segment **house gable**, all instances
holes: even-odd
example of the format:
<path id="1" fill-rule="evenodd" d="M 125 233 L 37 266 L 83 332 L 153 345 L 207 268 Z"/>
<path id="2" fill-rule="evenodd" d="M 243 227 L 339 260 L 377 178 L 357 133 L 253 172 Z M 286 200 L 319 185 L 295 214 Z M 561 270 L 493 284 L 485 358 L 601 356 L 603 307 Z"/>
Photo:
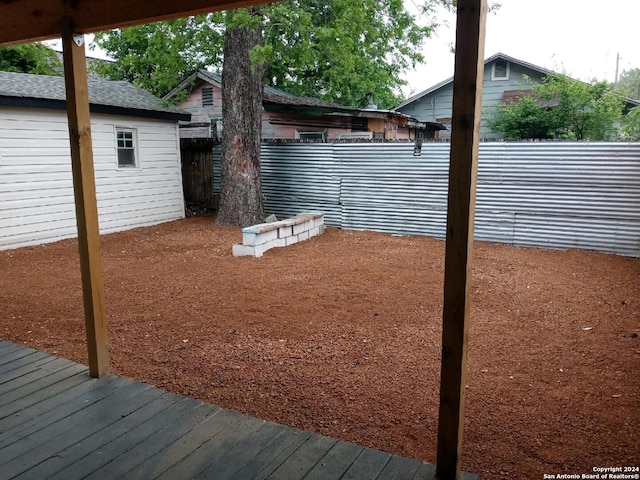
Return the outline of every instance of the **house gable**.
<path id="1" fill-rule="evenodd" d="M 188 97 L 177 105 L 179 108 L 191 112 L 191 122 L 181 122 L 180 134 L 181 138 L 210 138 L 215 137 L 216 125 L 218 121 L 222 119 L 222 81 L 219 75 L 206 72 L 196 72 L 184 81 L 164 98 L 171 98 L 188 88 Z"/>
<path id="2" fill-rule="evenodd" d="M 267 140 L 303 140 L 324 141 L 342 138 L 345 134 L 350 135 L 363 132 L 372 134 L 368 138 L 392 140 L 407 140 L 415 138 L 415 132 L 419 129 L 424 130 L 426 136 L 432 136 L 441 127 L 433 124 L 422 124 L 397 111 L 357 108 L 327 103 L 315 98 L 299 97 L 273 87 L 264 85 L 262 121 L 262 139 Z M 189 111 L 192 115 L 191 122 L 182 122 L 180 126 L 180 135 L 182 139 L 207 138 L 219 139 L 220 129 L 223 125 L 222 120 L 222 76 L 201 70 L 192 74 L 166 95 L 165 99 L 175 98 L 183 92 L 187 91 L 188 97 L 178 104 L 179 108 Z"/>
<path id="3" fill-rule="evenodd" d="M 483 81 L 483 98 L 482 103 L 483 113 L 481 123 L 481 137 L 488 139 L 501 137 L 489 129 L 486 119 L 490 112 L 505 100 L 505 91 L 507 96 L 514 96 L 513 92 L 530 90 L 535 83 L 539 83 L 547 75 L 553 72 L 503 54 L 499 53 L 485 60 L 485 65 Z M 440 132 L 439 139 L 450 139 L 450 127 L 453 98 L 453 79 L 450 78 L 412 97 L 398 106 L 396 110 L 424 122 L 428 121 L 442 123 L 448 127 L 447 131 Z"/>

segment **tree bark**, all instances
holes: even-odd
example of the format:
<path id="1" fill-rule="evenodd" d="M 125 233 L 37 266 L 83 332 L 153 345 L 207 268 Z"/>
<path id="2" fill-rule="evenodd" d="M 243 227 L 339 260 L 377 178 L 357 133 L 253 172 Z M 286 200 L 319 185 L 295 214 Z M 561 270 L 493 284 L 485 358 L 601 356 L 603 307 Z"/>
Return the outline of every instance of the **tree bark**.
<path id="1" fill-rule="evenodd" d="M 226 28 L 225 36 L 222 91 L 222 114 L 223 120 L 220 205 L 217 218 L 218 225 L 233 225 L 243 227 L 263 222 L 264 216 L 262 200 L 260 166 L 261 124 L 263 92 L 266 64 L 251 61 L 250 54 L 252 48 L 262 42 L 262 27 L 231 26 Z"/>

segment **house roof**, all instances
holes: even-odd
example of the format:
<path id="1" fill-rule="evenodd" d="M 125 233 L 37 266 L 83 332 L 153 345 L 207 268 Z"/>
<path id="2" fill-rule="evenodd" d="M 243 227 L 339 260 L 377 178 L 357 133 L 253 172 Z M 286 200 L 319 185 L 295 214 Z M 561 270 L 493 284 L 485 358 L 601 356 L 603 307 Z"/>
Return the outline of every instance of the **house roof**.
<path id="1" fill-rule="evenodd" d="M 108 81 L 97 78 L 88 78 L 90 112 L 175 120 L 190 120 L 191 114 L 174 106 L 164 105 L 160 99 L 128 82 L 124 81 Z M 17 106 L 37 108 L 66 109 L 64 77 L 37 75 L 7 72 L 0 72 L 0 106 Z"/>
<path id="2" fill-rule="evenodd" d="M 522 60 L 510 56 L 500 52 L 499 52 L 484 60 L 484 64 L 485 66 L 497 60 L 502 60 L 517 64 L 524 67 L 538 72 L 545 75 L 558 75 L 558 73 Z M 408 98 L 408 99 L 396 106 L 393 110 L 399 109 L 453 82 L 453 76 L 446 79 L 419 93 Z M 640 106 L 640 101 L 633 99 L 624 97 L 623 99 L 628 106 Z"/>
<path id="3" fill-rule="evenodd" d="M 555 72 L 546 69 L 524 61 L 515 58 L 499 52 L 484 60 L 484 64 L 485 66 L 498 59 L 518 64 L 522 66 L 539 72 L 547 75 L 551 74 L 555 74 Z M 445 86 L 453 82 L 453 77 L 450 77 L 444 80 L 421 92 L 410 97 L 406 100 L 395 107 L 394 110 L 401 108 Z"/>
<path id="4" fill-rule="evenodd" d="M 446 129 L 442 124 L 431 122 L 419 122 L 411 117 L 395 110 L 385 110 L 360 108 L 340 105 L 323 101 L 312 97 L 300 97 L 274 87 L 264 85 L 263 102 L 266 111 L 283 111 L 316 116 L 325 115 L 338 115 L 380 118 L 390 115 L 397 117 L 402 117 L 417 127 L 424 126 L 437 130 Z M 176 87 L 164 96 L 165 100 L 171 98 L 184 89 L 193 87 L 198 80 L 212 84 L 220 88 L 222 87 L 222 75 L 204 70 L 197 70 L 187 77 Z"/>
<path id="5" fill-rule="evenodd" d="M 264 100 L 294 105 L 335 106 L 333 105 L 311 97 L 300 97 L 271 86 L 265 84 L 264 89 Z M 202 69 L 192 73 L 188 76 L 177 86 L 164 96 L 165 99 L 173 98 L 177 93 L 189 87 L 192 87 L 199 80 L 215 85 L 222 89 L 222 75 Z"/>

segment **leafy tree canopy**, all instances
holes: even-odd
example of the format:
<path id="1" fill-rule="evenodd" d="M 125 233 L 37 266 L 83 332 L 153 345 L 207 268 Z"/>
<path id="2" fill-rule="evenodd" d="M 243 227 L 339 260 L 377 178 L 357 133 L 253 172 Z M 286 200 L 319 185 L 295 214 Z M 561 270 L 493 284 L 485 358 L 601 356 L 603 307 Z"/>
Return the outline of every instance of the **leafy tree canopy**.
<path id="1" fill-rule="evenodd" d="M 376 103 L 382 108 L 391 107 L 400 100 L 400 87 L 406 83 L 401 78 L 404 71 L 424 60 L 420 52 L 423 41 L 431 35 L 437 25 L 434 13 L 438 7 L 451 8 L 455 0 L 425 0 L 421 8 L 421 18 L 430 18 L 428 24 L 422 24 L 416 16 L 406 10 L 402 0 L 289 0 L 262 7 L 264 43 L 252 52 L 253 61 L 266 61 L 269 66 L 265 83 L 301 96 L 310 96 L 345 105 L 363 106 L 365 94 L 371 92 Z M 114 79 L 127 79 L 162 97 L 190 72 L 198 68 L 221 69 L 224 31 L 231 17 L 218 13 L 100 33 L 95 43 L 116 59 L 115 63 L 100 66 L 100 73 Z"/>
<path id="2" fill-rule="evenodd" d="M 127 80 L 159 96 L 163 96 L 173 88 L 186 76 L 195 70 L 209 66 L 221 64 L 223 44 L 222 14 L 216 13 L 202 16 L 190 17 L 98 33 L 95 37 L 95 43 L 109 54 L 115 61 L 94 64 L 91 68 L 104 77 L 114 80 Z"/>
<path id="3" fill-rule="evenodd" d="M 489 119 L 489 124 L 492 129 L 510 139 L 535 138 L 549 138 L 579 140 L 612 140 L 619 137 L 619 126 L 623 116 L 623 103 L 620 95 L 612 91 L 611 86 L 606 82 L 595 81 L 588 83 L 575 80 L 563 75 L 545 77 L 542 82 L 533 86 L 532 93 L 517 100 L 501 104 Z"/>
<path id="4" fill-rule="evenodd" d="M 38 43 L 4 47 L 0 48 L 0 71 L 46 75 L 63 75 L 63 70 L 62 64 L 56 52 L 42 44 Z"/>
<path id="5" fill-rule="evenodd" d="M 629 141 L 640 141 L 640 107 L 633 107 L 623 119 L 622 124 L 622 139 Z"/>
<path id="6" fill-rule="evenodd" d="M 640 99 L 640 68 L 634 68 L 629 70 L 624 70 L 621 74 L 619 79 L 614 89 L 623 96 L 629 98 L 636 99 Z"/>

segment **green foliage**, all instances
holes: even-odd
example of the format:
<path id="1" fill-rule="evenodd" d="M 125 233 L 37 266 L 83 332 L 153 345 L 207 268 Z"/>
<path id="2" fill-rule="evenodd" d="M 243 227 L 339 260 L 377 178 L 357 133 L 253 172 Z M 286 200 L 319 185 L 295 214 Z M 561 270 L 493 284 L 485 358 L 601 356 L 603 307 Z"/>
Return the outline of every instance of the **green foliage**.
<path id="1" fill-rule="evenodd" d="M 366 93 L 372 92 L 374 100 L 381 108 L 391 107 L 400 100 L 400 87 L 406 83 L 401 79 L 404 71 L 422 61 L 421 45 L 437 26 L 434 19 L 425 26 L 404 8 L 403 0 L 290 0 L 260 7 L 259 14 L 253 9 L 250 14 L 214 14 L 106 32 L 96 36 L 96 43 L 117 61 L 98 68 L 108 78 L 129 80 L 158 95 L 163 95 L 177 85 L 182 78 L 195 69 L 206 67 L 220 72 L 224 28 L 259 21 L 264 21 L 264 44 L 255 48 L 252 53 L 252 61 L 269 63 L 266 83 L 300 96 L 310 96 L 345 105 L 363 106 Z M 423 16 L 432 17 L 436 7 L 450 8 L 454 2 L 450 0 L 424 0 L 421 10 Z"/>
<path id="2" fill-rule="evenodd" d="M 635 68 L 623 71 L 615 87 L 615 91 L 625 97 L 635 99 L 640 99 L 640 68 Z"/>
<path id="3" fill-rule="evenodd" d="M 546 109 L 542 107 L 534 97 L 528 95 L 519 100 L 517 103 L 511 102 L 502 104 L 498 106 L 498 113 L 494 116 L 490 116 L 488 120 L 488 124 L 493 131 L 500 133 L 507 138 L 514 139 L 523 139 L 532 138 L 547 139 L 552 137 L 553 128 L 550 124 Z"/>
<path id="4" fill-rule="evenodd" d="M 272 5 L 270 13 L 270 24 L 266 31 L 266 44 L 272 47 L 271 67 L 267 76 L 267 83 L 300 96 L 312 96 L 330 102 L 354 106 L 364 106 L 366 92 L 372 92 L 374 101 L 382 108 L 391 107 L 400 100 L 399 89 L 405 83 L 401 78 L 404 71 L 422 61 L 423 57 L 420 52 L 422 43 L 432 32 L 434 25 L 421 26 L 413 15 L 406 11 L 402 0 L 364 0 L 357 2 L 350 0 L 299 0 Z M 425 7 L 433 6 L 442 2 L 426 2 Z"/>
<path id="5" fill-rule="evenodd" d="M 59 76 L 63 74 L 63 66 L 56 52 L 42 44 L 38 43 L 32 43 L 15 46 L 4 47 L 0 48 L 0 71 L 35 74 L 42 75 L 54 75 Z"/>
<path id="6" fill-rule="evenodd" d="M 584 83 L 562 75 L 546 77 L 542 83 L 534 85 L 532 93 L 514 102 L 500 105 L 488 124 L 492 129 L 510 139 L 535 138 L 552 138 L 574 140 L 613 140 L 619 137 L 619 126 L 622 119 L 623 103 L 619 95 L 613 92 L 610 85 L 605 82 Z"/>
<path id="7" fill-rule="evenodd" d="M 220 26 L 222 18 L 221 14 L 211 14 L 201 16 L 185 18 L 104 32 L 96 34 L 95 39 L 96 44 L 106 51 L 115 61 L 95 64 L 94 70 L 101 75 L 112 80 L 127 80 L 159 96 L 163 96 L 176 86 L 182 79 L 193 71 L 214 64 L 221 64 L 224 31 Z"/>
<path id="8" fill-rule="evenodd" d="M 622 139 L 629 141 L 640 141 L 640 107 L 633 107 L 627 114 L 623 119 L 622 126 Z"/>

